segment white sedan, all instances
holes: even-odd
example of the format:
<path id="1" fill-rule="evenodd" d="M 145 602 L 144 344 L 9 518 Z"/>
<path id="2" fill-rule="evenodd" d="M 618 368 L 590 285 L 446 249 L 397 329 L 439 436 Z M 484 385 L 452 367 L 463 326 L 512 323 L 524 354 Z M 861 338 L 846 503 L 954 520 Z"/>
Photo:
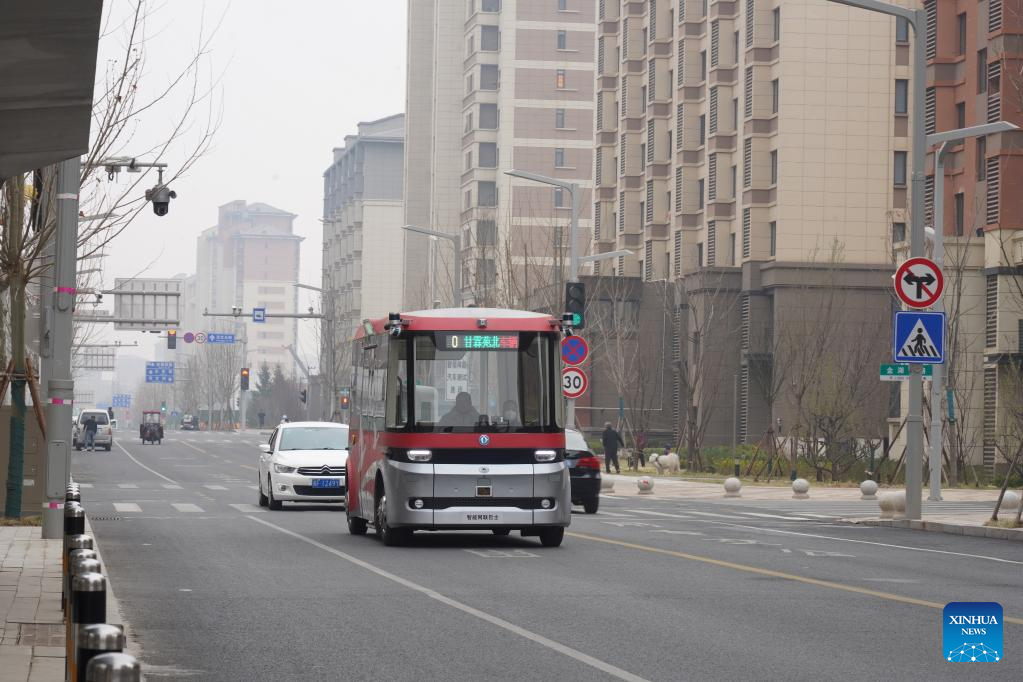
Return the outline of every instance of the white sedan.
<path id="1" fill-rule="evenodd" d="M 344 503 L 347 480 L 348 440 L 349 426 L 330 422 L 291 422 L 281 424 L 275 428 L 268 442 L 260 444 L 259 477 L 259 504 L 274 510 L 282 509 L 282 502 Z"/>

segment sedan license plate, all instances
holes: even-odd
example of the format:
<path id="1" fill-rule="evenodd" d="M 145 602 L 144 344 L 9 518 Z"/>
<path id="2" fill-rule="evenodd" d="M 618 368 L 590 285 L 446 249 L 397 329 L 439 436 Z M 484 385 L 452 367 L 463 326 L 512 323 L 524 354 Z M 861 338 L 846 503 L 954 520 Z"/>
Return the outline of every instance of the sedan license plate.
<path id="1" fill-rule="evenodd" d="M 341 480 L 336 478 L 332 479 L 312 479 L 312 487 L 317 488 L 341 488 Z"/>

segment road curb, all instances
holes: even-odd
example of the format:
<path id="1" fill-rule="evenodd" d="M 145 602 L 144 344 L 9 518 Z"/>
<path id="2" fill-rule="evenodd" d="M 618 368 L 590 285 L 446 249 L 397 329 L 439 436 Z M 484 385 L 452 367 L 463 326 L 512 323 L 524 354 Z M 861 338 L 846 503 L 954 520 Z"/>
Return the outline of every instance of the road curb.
<path id="1" fill-rule="evenodd" d="M 905 528 L 910 529 L 964 536 L 981 537 L 1023 542 L 1023 529 L 1016 529 L 957 524 L 933 521 L 900 519 L 844 519 L 840 522 L 856 525 L 882 527 Z"/>

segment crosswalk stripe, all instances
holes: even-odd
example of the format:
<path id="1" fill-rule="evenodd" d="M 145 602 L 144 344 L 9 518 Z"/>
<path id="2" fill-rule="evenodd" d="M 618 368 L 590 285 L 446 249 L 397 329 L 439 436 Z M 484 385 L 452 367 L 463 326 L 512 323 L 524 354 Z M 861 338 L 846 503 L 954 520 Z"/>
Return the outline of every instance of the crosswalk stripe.
<path id="1" fill-rule="evenodd" d="M 178 512 L 195 513 L 195 512 L 200 513 L 204 510 L 197 505 L 189 503 L 172 503 L 172 505 Z"/>
<path id="2" fill-rule="evenodd" d="M 246 513 L 253 513 L 266 512 L 267 510 L 251 504 L 230 504 L 229 506 L 236 509 L 241 512 Z"/>
<path id="3" fill-rule="evenodd" d="M 205 485 L 204 487 L 210 490 L 225 490 L 227 489 L 223 486 L 217 485 Z"/>
<path id="4" fill-rule="evenodd" d="M 132 503 L 113 503 L 114 508 L 118 512 L 141 512 L 141 509 L 138 504 Z"/>
<path id="5" fill-rule="evenodd" d="M 812 519 L 796 516 L 792 516 L 773 514 L 753 512 L 740 512 L 746 515 L 757 517 L 791 520 L 810 520 Z M 824 518 L 830 518 L 829 516 Z"/>
<path id="6" fill-rule="evenodd" d="M 163 489 L 174 490 L 178 490 L 182 489 L 182 486 L 175 484 L 162 484 Z"/>
<path id="7" fill-rule="evenodd" d="M 117 486 L 122 489 L 135 489 L 139 486 L 133 483 L 121 483 Z"/>
<path id="8" fill-rule="evenodd" d="M 679 519 L 685 519 L 689 518 L 688 516 L 679 514 L 670 513 L 647 510 L 625 510 L 634 513 L 655 516 L 665 517 Z"/>
<path id="9" fill-rule="evenodd" d="M 733 519 L 733 520 L 738 519 L 742 520 L 744 517 L 734 514 L 730 514 L 730 515 L 707 512 L 691 511 L 687 511 L 687 513 L 701 516 L 705 516 L 722 518 Z"/>

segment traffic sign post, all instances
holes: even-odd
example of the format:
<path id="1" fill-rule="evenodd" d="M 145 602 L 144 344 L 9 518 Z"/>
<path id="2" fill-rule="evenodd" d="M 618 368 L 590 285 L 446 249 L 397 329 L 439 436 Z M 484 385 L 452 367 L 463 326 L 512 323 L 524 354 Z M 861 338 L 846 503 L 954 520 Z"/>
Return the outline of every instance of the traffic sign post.
<path id="1" fill-rule="evenodd" d="M 577 367 L 567 367 L 562 370 L 562 385 L 563 395 L 569 399 L 575 399 L 581 397 L 586 391 L 588 387 L 588 379 L 584 371 Z"/>
<path id="2" fill-rule="evenodd" d="M 945 312 L 934 313 L 911 311 L 898 311 L 895 315 L 893 353 L 894 360 L 899 363 L 920 364 L 942 364 L 944 359 Z"/>
<path id="3" fill-rule="evenodd" d="M 175 383 L 175 362 L 147 362 L 145 369 L 145 383 Z"/>
<path id="4" fill-rule="evenodd" d="M 206 342 L 212 344 L 235 344 L 235 334 L 231 333 L 224 333 L 210 332 L 206 334 Z"/>
<path id="5" fill-rule="evenodd" d="M 266 307 L 257 307 L 252 309 L 252 322 L 257 323 L 266 323 Z"/>
<path id="6" fill-rule="evenodd" d="M 880 381 L 901 381 L 909 379 L 911 372 L 911 366 L 908 364 L 882 364 L 880 367 Z M 923 378 L 928 379 L 932 377 L 933 373 L 933 365 L 923 365 Z"/>
<path id="7" fill-rule="evenodd" d="M 583 363 L 587 359 L 589 351 L 588 345 L 582 337 L 576 336 L 568 336 L 563 339 L 561 343 L 561 353 L 564 364 L 571 366 L 577 366 Z"/>
<path id="8" fill-rule="evenodd" d="M 926 308 L 931 306 L 939 300 L 943 292 L 944 282 L 943 274 L 937 264 L 927 258 L 921 257 L 911 258 L 900 265 L 895 274 L 894 282 L 896 293 L 901 301 L 908 306 L 914 308 Z"/>

